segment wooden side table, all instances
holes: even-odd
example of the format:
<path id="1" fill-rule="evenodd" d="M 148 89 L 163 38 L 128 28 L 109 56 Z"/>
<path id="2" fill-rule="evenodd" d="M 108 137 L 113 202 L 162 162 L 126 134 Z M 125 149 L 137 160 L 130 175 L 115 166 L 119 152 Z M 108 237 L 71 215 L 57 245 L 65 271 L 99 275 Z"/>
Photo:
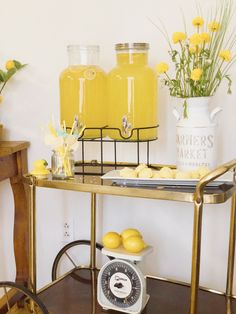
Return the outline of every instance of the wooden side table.
<path id="1" fill-rule="evenodd" d="M 22 180 L 22 175 L 27 173 L 27 149 L 29 146 L 29 142 L 17 141 L 0 141 L 0 181 L 9 178 L 14 198 L 15 213 L 14 226 L 14 249 L 16 265 L 16 282 L 26 285 L 28 281 L 29 274 L 28 265 L 28 259 L 29 261 L 28 252 L 29 235 L 28 224 L 28 215 L 26 194 Z"/>

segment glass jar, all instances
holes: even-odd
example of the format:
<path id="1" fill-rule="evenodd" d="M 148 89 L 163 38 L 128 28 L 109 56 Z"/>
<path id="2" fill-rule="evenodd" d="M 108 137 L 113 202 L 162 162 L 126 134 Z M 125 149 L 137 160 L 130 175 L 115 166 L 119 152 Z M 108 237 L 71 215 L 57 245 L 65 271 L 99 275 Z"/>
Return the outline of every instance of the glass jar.
<path id="1" fill-rule="evenodd" d="M 137 128 L 153 127 L 157 125 L 157 78 L 153 69 L 148 66 L 148 54 L 149 44 L 145 43 L 124 43 L 115 45 L 117 61 L 117 66 L 108 73 L 108 123 L 109 127 L 120 128 L 123 137 L 130 137 L 132 129 Z M 139 137 L 140 140 L 149 140 L 157 138 L 157 131 L 155 127 L 154 129 L 140 130 Z M 109 131 L 109 136 L 114 139 L 120 140 L 119 132 L 115 131 Z M 132 140 L 137 140 L 137 131 L 133 131 L 133 136 L 128 139 Z"/>
<path id="2" fill-rule="evenodd" d="M 105 101 L 106 76 L 105 72 L 98 66 L 99 52 L 99 46 L 93 45 L 86 46 L 74 45 L 67 46 L 69 61 L 69 66 L 60 74 L 60 108 L 61 122 L 65 121 L 67 127 L 71 127 L 76 115 L 78 118 L 79 124 L 79 128 L 85 127 L 88 128 L 97 128 L 104 127 L 107 123 L 107 116 L 106 99 Z M 100 136 L 99 130 L 86 130 L 84 133 L 84 137 L 89 138 L 95 138 Z"/>
<path id="3" fill-rule="evenodd" d="M 63 180 L 66 179 L 70 179 L 74 177 L 74 156 L 72 151 L 67 151 L 63 152 L 57 151 L 53 151 L 52 157 L 51 158 L 51 162 L 52 178 L 55 179 L 59 179 Z"/>

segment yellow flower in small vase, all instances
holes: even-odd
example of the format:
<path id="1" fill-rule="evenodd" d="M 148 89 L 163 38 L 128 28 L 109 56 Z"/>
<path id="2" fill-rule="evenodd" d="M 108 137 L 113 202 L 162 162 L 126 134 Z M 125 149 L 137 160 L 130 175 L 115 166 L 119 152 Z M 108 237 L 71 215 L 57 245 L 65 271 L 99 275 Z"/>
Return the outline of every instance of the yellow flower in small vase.
<path id="1" fill-rule="evenodd" d="M 224 50 L 220 52 L 219 56 L 223 61 L 230 62 L 232 58 L 231 51 L 229 50 Z"/>
<path id="2" fill-rule="evenodd" d="M 196 68 L 192 70 L 191 75 L 191 79 L 194 81 L 199 81 L 202 75 L 203 71 L 203 70 L 199 68 Z"/>
<path id="3" fill-rule="evenodd" d="M 202 17 L 198 16 L 196 17 L 192 20 L 192 22 L 193 26 L 198 27 L 202 26 L 204 23 L 204 21 Z"/>
<path id="4" fill-rule="evenodd" d="M 181 42 L 187 38 L 187 35 L 185 33 L 181 32 L 175 32 L 172 36 L 173 43 L 176 44 Z"/>
<path id="5" fill-rule="evenodd" d="M 208 24 L 208 29 L 213 32 L 217 32 L 220 28 L 221 27 L 219 22 L 215 21 L 213 21 Z"/>
<path id="6" fill-rule="evenodd" d="M 167 63 L 162 62 L 160 63 L 156 66 L 157 73 L 162 74 L 162 73 L 166 73 L 169 69 L 169 67 Z"/>

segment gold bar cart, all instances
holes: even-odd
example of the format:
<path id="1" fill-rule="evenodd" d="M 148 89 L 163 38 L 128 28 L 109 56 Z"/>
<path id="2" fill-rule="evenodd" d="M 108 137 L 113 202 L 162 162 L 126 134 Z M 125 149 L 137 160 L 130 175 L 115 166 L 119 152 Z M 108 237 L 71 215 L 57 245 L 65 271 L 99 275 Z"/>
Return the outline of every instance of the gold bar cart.
<path id="1" fill-rule="evenodd" d="M 191 285 L 184 283 L 151 276 L 147 276 L 147 284 L 151 298 L 143 313 L 149 314 L 233 314 L 236 310 L 236 301 L 232 291 L 233 287 L 234 260 L 235 254 L 236 216 L 236 186 L 235 179 L 236 159 L 219 167 L 200 180 L 194 189 L 160 187 L 152 188 L 120 186 L 114 185 L 109 181 L 102 181 L 99 176 L 80 175 L 73 180 L 63 181 L 48 179 L 44 180 L 29 176 L 25 176 L 24 181 L 28 188 L 29 193 L 30 241 L 30 290 L 42 300 L 50 312 L 57 314 L 77 313 L 90 314 L 99 314 L 105 312 L 96 301 L 96 275 L 98 270 L 96 263 L 96 194 L 126 196 L 136 198 L 144 198 L 160 200 L 188 202 L 194 205 L 194 217 L 192 239 L 192 264 Z M 91 194 L 91 234 L 90 265 L 86 268 L 76 268 L 37 292 L 36 275 L 36 202 L 36 189 L 41 187 L 82 192 L 87 192 Z M 228 265 L 226 287 L 225 293 L 199 287 L 200 260 L 201 244 L 202 214 L 204 204 L 217 204 L 225 202 L 231 198 L 231 210 L 229 240 Z M 232 170 L 232 182 L 231 182 L 207 190 L 206 185 Z M 87 281 L 79 280 L 79 273 L 86 277 Z M 164 165 L 150 165 L 158 169 Z M 105 313 L 114 313 L 112 310 Z M 70 296 L 66 299 L 66 293 Z"/>

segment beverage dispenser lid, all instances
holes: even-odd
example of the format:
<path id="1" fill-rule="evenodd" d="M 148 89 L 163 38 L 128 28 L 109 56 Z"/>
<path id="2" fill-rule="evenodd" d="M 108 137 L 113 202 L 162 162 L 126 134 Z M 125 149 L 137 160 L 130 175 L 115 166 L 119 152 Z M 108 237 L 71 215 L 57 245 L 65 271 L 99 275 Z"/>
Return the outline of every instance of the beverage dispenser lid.
<path id="1" fill-rule="evenodd" d="M 94 65 L 98 64 L 99 58 L 99 46 L 97 45 L 69 45 L 68 44 L 67 49 L 69 56 L 69 64 L 71 65 L 75 65 L 79 64 L 84 65 Z"/>
<path id="2" fill-rule="evenodd" d="M 68 51 L 95 51 L 99 52 L 99 45 L 83 45 L 71 44 L 73 45 L 68 45 L 67 47 Z"/>
<path id="3" fill-rule="evenodd" d="M 148 50 L 149 48 L 149 43 L 119 43 L 115 45 L 115 49 L 116 51 L 127 50 Z"/>

